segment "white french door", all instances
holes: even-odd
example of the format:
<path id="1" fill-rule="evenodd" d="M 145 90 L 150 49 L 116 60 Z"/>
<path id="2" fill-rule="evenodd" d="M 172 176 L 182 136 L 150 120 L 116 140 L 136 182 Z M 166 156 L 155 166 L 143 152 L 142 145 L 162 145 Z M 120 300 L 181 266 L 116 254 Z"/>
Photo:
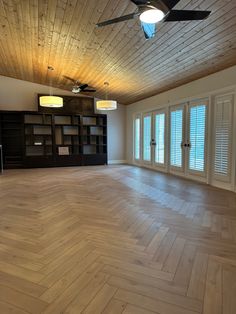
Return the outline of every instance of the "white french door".
<path id="1" fill-rule="evenodd" d="M 234 140 L 234 135 L 236 131 L 236 111 L 235 94 L 216 95 L 212 100 L 211 106 L 209 106 L 209 99 L 201 99 L 150 112 L 144 114 L 140 113 L 134 117 L 134 162 L 142 165 L 208 183 L 220 187 L 236 191 L 236 165 L 234 162 L 236 154 L 236 143 Z"/>
<path id="2" fill-rule="evenodd" d="M 169 168 L 170 172 L 175 173 L 184 173 L 185 171 L 185 153 L 184 149 L 185 127 L 185 120 L 186 104 L 175 106 L 170 108 L 170 120 L 169 125 L 170 131 L 169 150 L 170 154 L 169 161 Z"/>
<path id="3" fill-rule="evenodd" d="M 204 99 L 205 100 L 199 100 L 173 107 L 170 110 L 170 142 L 169 146 L 170 153 L 170 157 L 169 161 L 170 165 L 170 172 L 176 174 L 180 174 L 185 176 L 198 178 L 200 180 L 205 181 L 207 174 L 206 168 L 207 160 L 207 153 L 206 149 L 207 145 L 208 111 L 208 100 Z"/>
<path id="4" fill-rule="evenodd" d="M 152 158 L 154 167 L 160 170 L 166 170 L 167 166 L 167 148 L 166 150 L 167 144 L 167 111 L 165 110 L 160 110 L 153 112 L 152 117 L 153 128 L 152 131 L 152 141 L 151 143 L 153 155 Z"/>
<path id="5" fill-rule="evenodd" d="M 134 119 L 134 159 L 136 163 L 139 163 L 141 159 L 141 117 L 140 115 L 136 115 Z"/>
<path id="6" fill-rule="evenodd" d="M 146 113 L 148 114 L 144 114 L 143 119 L 142 146 L 142 158 L 143 164 L 150 165 L 151 165 L 153 160 L 152 143 L 152 113 Z"/>
<path id="7" fill-rule="evenodd" d="M 185 147 L 186 153 L 186 159 L 188 163 L 186 166 L 186 170 L 189 176 L 198 176 L 206 178 L 207 174 L 207 145 L 208 131 L 207 133 L 208 125 L 208 101 L 206 100 L 190 102 L 188 108 L 187 127 L 188 125 L 187 136 L 187 147 Z"/>
<path id="8" fill-rule="evenodd" d="M 169 107 L 169 115 L 167 109 L 159 110 L 135 116 L 134 121 L 134 161 L 143 165 L 179 175 L 196 178 L 202 181 L 206 181 L 207 175 L 207 150 L 206 152 L 208 134 L 207 130 L 208 126 L 208 100 L 204 99 Z"/>
<path id="9" fill-rule="evenodd" d="M 160 110 L 153 112 L 147 113 L 142 116 L 142 121 L 139 115 L 136 115 L 134 119 L 134 160 L 136 163 L 140 163 L 144 165 L 154 167 L 163 170 L 166 168 L 167 162 L 167 152 L 166 148 L 167 142 L 167 130 L 166 126 L 167 122 L 167 117 L 166 110 Z"/>

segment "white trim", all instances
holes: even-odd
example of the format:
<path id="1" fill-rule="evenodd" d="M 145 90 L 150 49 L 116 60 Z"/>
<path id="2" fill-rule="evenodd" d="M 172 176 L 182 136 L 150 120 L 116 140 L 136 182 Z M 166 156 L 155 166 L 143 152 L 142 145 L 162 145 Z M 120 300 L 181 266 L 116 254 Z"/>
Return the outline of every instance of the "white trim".
<path id="1" fill-rule="evenodd" d="M 127 160 L 108 160 L 108 165 L 119 164 L 127 164 Z"/>
<path id="2" fill-rule="evenodd" d="M 140 110 L 134 112 L 133 114 L 137 114 L 150 112 L 158 110 L 163 108 L 167 108 L 171 106 L 173 106 L 192 101 L 200 100 L 204 98 L 207 98 L 219 96 L 223 96 L 228 94 L 232 94 L 236 95 L 236 85 L 233 85 L 220 89 L 213 90 L 213 91 L 195 95 L 184 98 L 180 98 L 176 100 L 172 101 L 167 102 L 169 103 L 159 104 L 155 104 L 148 109 Z M 156 95 L 152 97 L 159 96 L 157 95 Z"/>

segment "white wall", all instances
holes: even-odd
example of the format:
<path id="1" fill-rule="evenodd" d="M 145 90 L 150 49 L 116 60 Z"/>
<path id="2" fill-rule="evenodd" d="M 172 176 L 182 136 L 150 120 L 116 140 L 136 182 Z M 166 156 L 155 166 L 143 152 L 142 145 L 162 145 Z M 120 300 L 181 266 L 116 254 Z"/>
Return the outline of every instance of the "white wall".
<path id="1" fill-rule="evenodd" d="M 31 111 L 37 110 L 37 93 L 45 94 L 49 94 L 49 87 L 42 85 L 24 81 L 6 77 L 0 75 L 0 110 L 27 110 Z M 125 142 L 126 118 L 126 107 L 123 105 L 118 105 L 118 109 L 115 111 L 106 112 L 108 119 L 108 159 L 110 163 L 124 162 L 125 158 Z M 72 92 L 65 91 L 58 89 L 54 89 L 53 92 L 58 95 L 72 95 Z"/>
<path id="2" fill-rule="evenodd" d="M 205 97 L 214 95 L 218 94 L 222 92 L 236 92 L 236 65 L 223 71 L 213 74 L 201 79 L 192 82 L 171 90 L 160 94 L 137 102 L 127 106 L 126 121 L 126 158 L 129 163 L 132 163 L 133 159 L 133 125 L 132 120 L 135 113 L 150 111 L 170 104 L 174 104 L 183 102 L 189 99 Z"/>

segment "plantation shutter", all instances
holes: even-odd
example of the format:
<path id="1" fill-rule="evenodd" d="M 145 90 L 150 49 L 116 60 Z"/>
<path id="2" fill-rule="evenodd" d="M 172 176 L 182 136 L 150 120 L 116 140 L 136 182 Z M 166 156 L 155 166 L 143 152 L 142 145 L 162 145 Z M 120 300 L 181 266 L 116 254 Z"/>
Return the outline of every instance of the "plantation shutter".
<path id="1" fill-rule="evenodd" d="M 233 116 L 233 96 L 231 95 L 226 96 L 216 97 L 215 104 L 215 127 L 214 131 L 215 139 L 214 164 L 214 176 L 217 180 L 229 182 L 231 177 L 230 172 L 231 174 L 231 165 L 232 143 Z"/>
<path id="2" fill-rule="evenodd" d="M 171 166 L 178 167 L 182 167 L 182 148 L 181 146 L 183 138 L 183 109 L 178 109 L 171 112 L 170 127 L 171 125 L 170 148 L 170 162 Z"/>
<path id="3" fill-rule="evenodd" d="M 140 117 L 136 117 L 134 121 L 134 129 L 135 145 L 134 152 L 135 152 L 134 156 L 136 160 L 139 160 L 140 158 L 140 131 L 141 121 Z"/>
<path id="4" fill-rule="evenodd" d="M 160 164 L 164 164 L 165 162 L 165 113 L 155 114 L 155 139 L 156 143 L 155 150 L 155 162 Z"/>
<path id="5" fill-rule="evenodd" d="M 189 169 L 195 171 L 204 172 L 205 168 L 205 144 L 206 122 L 206 104 L 200 104 L 198 105 L 190 106 L 189 117 L 190 121 L 189 122 L 189 139 L 190 143 L 189 158 Z"/>
<path id="6" fill-rule="evenodd" d="M 145 115 L 143 121 L 143 160 L 146 161 L 151 161 L 151 148 L 150 144 L 151 140 L 151 115 Z"/>

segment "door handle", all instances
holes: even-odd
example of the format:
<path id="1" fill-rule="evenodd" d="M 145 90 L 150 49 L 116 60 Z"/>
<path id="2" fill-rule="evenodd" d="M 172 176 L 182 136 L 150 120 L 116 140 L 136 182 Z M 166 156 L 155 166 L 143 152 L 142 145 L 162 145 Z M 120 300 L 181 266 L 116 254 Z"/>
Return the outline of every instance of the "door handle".
<path id="1" fill-rule="evenodd" d="M 184 148 L 182 147 L 191 148 L 191 143 L 181 143 L 181 147 Z"/>

